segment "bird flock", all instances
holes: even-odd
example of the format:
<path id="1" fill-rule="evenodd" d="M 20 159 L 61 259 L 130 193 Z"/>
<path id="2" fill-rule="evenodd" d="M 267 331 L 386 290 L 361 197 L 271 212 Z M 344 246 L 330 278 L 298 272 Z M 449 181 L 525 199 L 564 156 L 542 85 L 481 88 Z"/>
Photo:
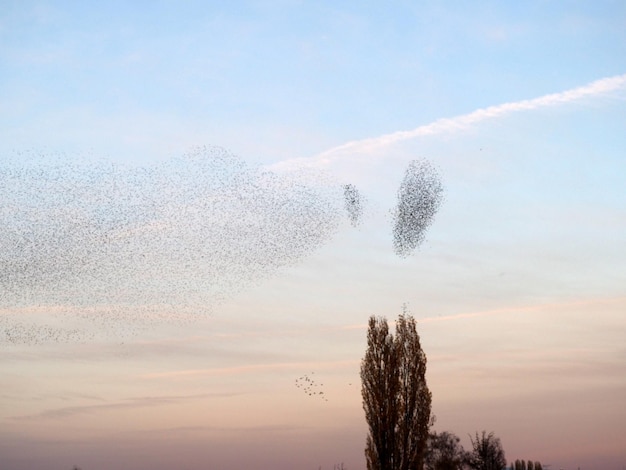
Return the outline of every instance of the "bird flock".
<path id="1" fill-rule="evenodd" d="M 341 185 L 323 172 L 279 174 L 249 165 L 223 148 L 200 147 L 183 156 L 156 165 L 140 167 L 125 167 L 102 161 L 89 162 L 32 155 L 3 163 L 0 167 L 0 345 L 87 341 L 100 337 L 136 335 L 155 321 L 189 321 L 198 313 L 207 313 L 245 288 L 266 279 L 283 267 L 295 265 L 333 238 L 346 218 L 353 227 L 359 225 L 363 212 L 363 198 L 354 184 Z M 418 246 L 439 205 L 442 188 L 437 175 L 428 164 L 412 162 L 400 188 L 393 230 L 395 253 L 404 258 Z M 51 312 L 59 321 L 44 322 L 19 313 L 32 309 Z"/>
<path id="2" fill-rule="evenodd" d="M 363 211 L 363 207 L 360 193 L 356 187 L 352 184 L 345 184 L 344 187 L 344 192 L 345 206 L 348 216 L 349 220 L 353 227 L 356 227 L 360 222 Z"/>
<path id="3" fill-rule="evenodd" d="M 429 162 L 417 160 L 410 162 L 398 192 L 398 202 L 394 211 L 393 242 L 394 251 L 399 257 L 406 258 L 423 242 L 426 230 L 431 224 L 442 202 L 443 188 L 439 175 Z"/>
<path id="4" fill-rule="evenodd" d="M 323 389 L 323 383 L 319 383 L 314 380 L 308 374 L 304 374 L 295 380 L 295 387 L 302 390 L 305 395 L 321 399 L 324 401 L 328 401 Z M 312 376 L 315 372 L 311 372 Z"/>

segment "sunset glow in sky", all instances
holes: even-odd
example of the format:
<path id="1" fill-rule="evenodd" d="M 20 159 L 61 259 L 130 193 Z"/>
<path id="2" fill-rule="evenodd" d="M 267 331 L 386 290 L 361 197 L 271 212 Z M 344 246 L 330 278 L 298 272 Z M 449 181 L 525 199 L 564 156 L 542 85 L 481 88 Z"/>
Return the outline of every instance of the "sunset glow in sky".
<path id="1" fill-rule="evenodd" d="M 0 9 L 0 436 L 0 469 L 165 470 L 331 469 L 342 461 L 349 470 L 365 469 L 364 447 L 367 430 L 361 403 L 359 371 L 370 314 L 395 319 L 405 305 L 415 318 L 428 361 L 427 380 L 433 396 L 434 430 L 457 433 L 466 449 L 474 432 L 493 431 L 502 441 L 507 460 L 530 459 L 557 469 L 624 470 L 626 456 L 626 2 L 506 2 L 321 2 L 252 1 L 114 2 L 2 1 Z M 393 253 L 392 214 L 404 173 L 413 160 L 428 162 L 440 177 L 445 196 L 421 247 L 404 259 Z M 343 212 L 342 188 L 348 183 L 359 189 L 364 213 L 355 228 Z M 226 154 L 219 178 L 199 176 L 206 148 Z M 308 395 L 299 385 L 307 376 L 318 394 Z M 271 232 L 244 231 L 260 225 Z M 102 233 L 110 244 L 100 251 Z"/>

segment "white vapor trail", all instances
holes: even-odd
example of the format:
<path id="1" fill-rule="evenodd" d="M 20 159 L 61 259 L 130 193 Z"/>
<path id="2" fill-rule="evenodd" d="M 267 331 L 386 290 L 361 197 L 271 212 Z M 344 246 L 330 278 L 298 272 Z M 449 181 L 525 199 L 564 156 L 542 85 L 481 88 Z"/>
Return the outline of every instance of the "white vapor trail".
<path id="1" fill-rule="evenodd" d="M 278 170 L 295 166 L 324 166 L 342 154 L 358 152 L 366 152 L 382 147 L 418 137 L 445 133 L 465 129 L 477 123 L 516 112 L 536 109 L 568 103 L 587 97 L 599 95 L 626 87 L 626 74 L 595 80 L 586 85 L 561 92 L 546 95 L 532 99 L 506 103 L 479 109 L 467 114 L 449 118 L 443 118 L 408 131 L 399 131 L 372 138 L 351 141 L 325 151 L 313 157 L 292 159 L 277 163 L 271 168 Z"/>

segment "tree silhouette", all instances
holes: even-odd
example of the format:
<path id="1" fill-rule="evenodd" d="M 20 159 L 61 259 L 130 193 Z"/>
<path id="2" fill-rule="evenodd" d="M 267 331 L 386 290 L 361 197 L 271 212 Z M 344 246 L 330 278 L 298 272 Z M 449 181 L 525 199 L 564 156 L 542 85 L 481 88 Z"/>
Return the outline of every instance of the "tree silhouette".
<path id="1" fill-rule="evenodd" d="M 426 357 L 421 347 L 419 336 L 417 332 L 415 319 L 405 313 L 399 316 L 396 326 L 395 338 L 389 331 L 387 320 L 381 317 L 370 317 L 367 339 L 368 347 L 361 364 L 361 372 L 363 404 L 369 429 L 365 451 L 368 470 L 411 470 L 423 468 L 423 462 L 431 419 L 431 394 L 427 386 L 425 377 L 426 367 Z"/>
<path id="2" fill-rule="evenodd" d="M 542 470 L 542 464 L 538 461 L 534 462 L 530 460 L 526 461 L 517 459 L 514 464 L 511 463 L 512 470 Z"/>
<path id="3" fill-rule="evenodd" d="M 466 459 L 466 454 L 460 442 L 460 438 L 452 433 L 444 431 L 440 433 L 434 432 L 429 435 L 425 457 L 424 468 L 427 470 L 461 470 L 464 466 Z"/>
<path id="4" fill-rule="evenodd" d="M 475 470 L 502 470 L 506 469 L 506 461 L 503 448 L 499 439 L 492 432 L 488 434 L 484 430 L 481 437 L 476 432 L 475 439 L 470 436 L 473 449 L 469 456 L 468 461 L 469 466 Z"/>

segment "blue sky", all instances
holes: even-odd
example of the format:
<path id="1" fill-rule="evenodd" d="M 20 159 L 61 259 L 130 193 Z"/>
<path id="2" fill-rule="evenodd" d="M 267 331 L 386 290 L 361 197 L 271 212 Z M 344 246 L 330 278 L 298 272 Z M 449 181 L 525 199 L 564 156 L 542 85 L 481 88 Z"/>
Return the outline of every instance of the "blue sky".
<path id="1" fill-rule="evenodd" d="M 517 5 L 488 2 L 481 3 L 399 2 L 390 6 L 364 3 L 236 2 L 225 5 L 208 2 L 187 2 L 182 6 L 171 2 L 83 4 L 9 2 L 2 20 L 2 99 L 12 110 L 2 128 L 12 131 L 2 145 L 36 146 L 27 128 L 46 138 L 46 145 L 108 152 L 112 158 L 146 158 L 146 151 L 165 158 L 192 143 L 218 142 L 243 157 L 269 160 L 312 155 L 349 140 L 405 129 L 494 104 L 531 98 L 579 86 L 596 79 L 623 73 L 618 57 L 624 55 L 624 6 L 619 2 L 535 2 Z"/>
<path id="2" fill-rule="evenodd" d="M 0 295 L 0 453 L 8 470 L 40 468 L 126 469 L 213 468 L 329 468 L 342 461 L 352 470 L 366 468 L 363 452 L 367 430 L 361 406 L 358 367 L 365 350 L 366 323 L 370 314 L 396 318 L 405 303 L 416 317 L 426 355 L 437 430 L 455 431 L 467 446 L 474 431 L 494 431 L 502 440 L 508 459 L 537 459 L 556 468 L 621 469 L 624 463 L 625 408 L 626 258 L 626 5 L 622 2 L 297 2 L 4 2 L 0 12 L 0 174 L 15 190 L 0 187 L 3 247 L 24 236 L 24 227 L 46 239 L 58 261 L 67 245 L 52 229 L 77 237 L 77 251 L 98 248 L 72 231 L 88 221 L 76 208 L 131 216 L 134 226 L 111 235 L 153 248 L 144 269 L 132 256 L 94 265 L 108 289 L 135 280 L 136 304 L 104 305 L 89 280 L 60 285 L 55 297 L 39 297 L 42 286 L 22 284 L 34 302 L 16 303 L 14 293 Z M 364 196 L 364 217 L 357 229 L 339 217 L 320 243 L 283 266 L 254 271 L 251 279 L 232 278 L 265 256 L 231 260 L 232 273 L 218 278 L 216 296 L 201 275 L 214 272 L 194 258 L 196 272 L 166 260 L 181 254 L 163 241 L 179 236 L 183 249 L 234 251 L 247 241 L 233 227 L 239 227 L 237 194 L 204 191 L 194 165 L 177 159 L 204 145 L 224 147 L 248 165 L 276 173 L 262 181 L 278 193 L 298 181 L 332 207 L 341 207 L 341 184 L 354 183 Z M 446 196 L 421 248 L 404 260 L 391 250 L 391 214 L 407 164 L 424 158 L 439 172 Z M 188 219 L 211 226 L 201 218 L 204 197 L 222 203 L 219 222 L 233 239 L 202 244 Z M 293 385 L 304 372 L 320 378 L 329 401 L 311 400 Z M 43 177 L 40 182 L 5 177 L 29 158 Z M 34 219 L 15 204 L 22 196 L 55 209 Z M 131 213 L 132 204 L 154 203 L 163 218 Z M 55 202 L 64 183 L 80 202 L 66 207 Z M 20 274 L 4 265 L 0 280 L 17 283 Z M 285 214 L 259 211 L 259 217 L 274 224 Z M 42 262 L 41 270 L 43 279 L 55 279 L 54 268 Z M 294 227 L 285 225 L 268 239 L 277 240 Z M 42 331 L 66 332 L 54 339 Z M 2 259 L 14 263 L 17 250 Z M 11 341 L 17 331 L 25 340 Z"/>

